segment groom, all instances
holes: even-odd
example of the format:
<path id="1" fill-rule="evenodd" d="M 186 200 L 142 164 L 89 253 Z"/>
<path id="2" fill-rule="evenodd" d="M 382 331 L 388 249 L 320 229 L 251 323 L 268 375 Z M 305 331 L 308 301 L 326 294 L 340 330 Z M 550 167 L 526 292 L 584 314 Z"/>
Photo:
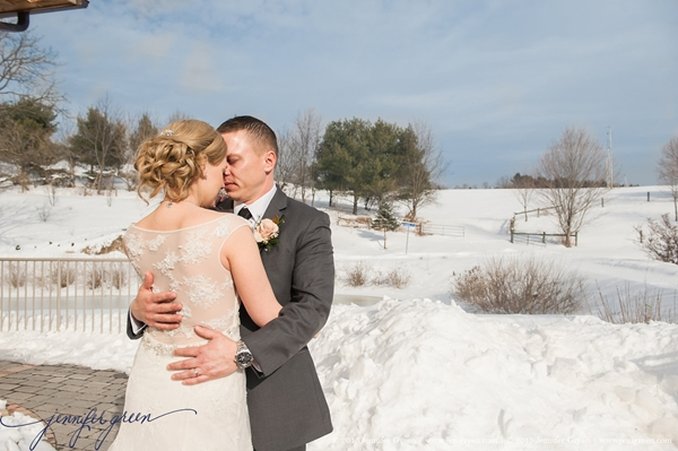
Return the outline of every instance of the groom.
<path id="1" fill-rule="evenodd" d="M 307 344 L 326 323 L 332 302 L 334 285 L 334 268 L 329 219 L 326 214 L 288 197 L 274 185 L 274 174 L 278 151 L 276 136 L 272 129 L 262 121 L 250 116 L 239 116 L 228 120 L 218 127 L 227 145 L 228 166 L 224 175 L 225 188 L 231 200 L 217 205 L 220 210 L 231 210 L 256 224 L 263 218 L 281 218 L 278 242 L 267 250 L 262 250 L 262 260 L 277 299 L 283 307 L 278 317 L 261 328 L 257 327 L 244 309 L 240 308 L 242 340 L 236 343 L 217 331 L 196 327 L 196 333 L 210 341 L 201 347 L 178 349 L 174 354 L 186 358 L 170 364 L 169 369 L 178 371 L 171 377 L 186 384 L 195 384 L 226 376 L 241 368 L 246 368 L 249 410 L 253 444 L 256 451 L 291 450 L 304 450 L 307 443 L 331 432 L 332 428 L 328 407 Z M 152 276 L 147 275 L 130 309 L 134 321 L 128 322 L 128 336 L 138 339 L 144 332 L 138 330 L 141 323 L 164 330 L 176 329 L 181 321 L 180 304 L 174 302 L 174 293 L 152 293 Z"/>

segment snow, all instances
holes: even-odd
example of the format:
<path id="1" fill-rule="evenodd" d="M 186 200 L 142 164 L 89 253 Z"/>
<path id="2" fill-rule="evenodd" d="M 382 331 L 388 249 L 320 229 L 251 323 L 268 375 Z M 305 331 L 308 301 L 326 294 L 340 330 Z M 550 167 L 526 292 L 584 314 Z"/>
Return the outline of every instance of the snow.
<path id="1" fill-rule="evenodd" d="M 666 450 L 678 447 L 678 325 L 664 322 L 614 325 L 593 316 L 599 291 L 614 300 L 617 290 L 656 293 L 662 299 L 664 312 L 675 310 L 678 266 L 651 260 L 640 248 L 634 227 L 673 209 L 668 187 L 617 188 L 606 196 L 604 207 L 598 205 L 579 236 L 579 246 L 569 249 L 554 243 L 509 243 L 507 232 L 510 217 L 522 207 L 513 192 L 506 190 L 451 190 L 439 192 L 436 204 L 422 208 L 419 215 L 432 223 L 463 226 L 464 236 L 419 236 L 402 232 L 389 233 L 385 251 L 381 232 L 335 225 L 339 217 L 350 215 L 330 209 L 339 295 L 327 325 L 310 345 L 332 413 L 335 432 L 308 446 L 310 450 L 395 450 L 442 449 Z M 139 201 L 134 193 L 120 191 L 114 196 L 81 195 L 82 189 L 58 190 L 54 207 L 50 205 L 48 191 L 38 188 L 23 194 L 13 190 L 0 193 L 0 256 L 78 256 L 85 246 L 108 244 L 127 226 L 154 206 Z M 473 313 L 451 295 L 452 277 L 496 257 L 531 258 L 557 262 L 586 280 L 589 299 L 577 315 L 486 315 Z M 15 331 L 0 333 L 0 358 L 30 363 L 73 363 L 100 369 L 129 370 L 137 344 L 121 334 L 33 332 Z M 353 288 L 344 282 L 347 272 L 361 262 L 371 277 L 395 271 L 410 277 L 404 288 L 373 284 Z M 553 217 L 531 218 L 525 223 L 519 215 L 515 223 L 521 231 L 554 231 Z M 43 223 L 37 209 L 49 207 L 50 217 Z M 318 204 L 324 210 L 327 202 L 321 197 Z"/>
<path id="2" fill-rule="evenodd" d="M 25 450 L 38 451 L 55 451 L 53 447 L 45 441 L 35 439 L 42 436 L 42 432 L 46 425 L 42 422 L 38 422 L 33 418 L 20 412 L 14 412 L 10 415 L 2 415 L 2 424 L 0 424 L 0 449 L 4 451 L 21 451 Z M 0 400 L 0 411 L 6 410 L 6 400 Z"/>

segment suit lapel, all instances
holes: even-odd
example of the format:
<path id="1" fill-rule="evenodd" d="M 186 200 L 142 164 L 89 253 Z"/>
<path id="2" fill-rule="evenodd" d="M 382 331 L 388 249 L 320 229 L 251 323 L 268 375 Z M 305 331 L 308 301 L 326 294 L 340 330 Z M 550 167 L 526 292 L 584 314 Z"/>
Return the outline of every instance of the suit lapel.
<path id="1" fill-rule="evenodd" d="M 273 219 L 276 216 L 282 216 L 287 206 L 287 196 L 278 188 L 276 192 L 268 206 L 263 216 L 265 218 Z"/>
<path id="2" fill-rule="evenodd" d="M 279 187 L 278 187 L 262 218 L 267 218 L 272 219 L 277 216 L 282 217 L 287 207 L 288 198 Z M 233 213 L 234 204 L 232 200 L 227 198 L 215 206 L 215 210 L 225 212 Z M 265 267 L 267 267 L 268 258 L 273 250 L 266 252 L 261 250 L 262 259 Z"/>
<path id="3" fill-rule="evenodd" d="M 284 215 L 287 205 L 288 197 L 278 188 L 274 196 L 268 206 L 262 218 L 274 219 L 276 216 L 281 217 Z M 268 273 L 268 262 L 272 255 L 276 253 L 276 247 L 280 245 L 280 241 L 278 244 L 268 251 L 261 250 L 262 260 Z M 284 240 L 284 225 L 280 224 L 280 239 Z"/>

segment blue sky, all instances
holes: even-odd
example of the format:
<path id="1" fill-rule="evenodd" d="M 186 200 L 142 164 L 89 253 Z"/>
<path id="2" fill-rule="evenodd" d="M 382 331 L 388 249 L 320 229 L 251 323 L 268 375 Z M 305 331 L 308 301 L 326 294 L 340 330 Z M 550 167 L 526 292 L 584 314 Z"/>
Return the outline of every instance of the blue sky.
<path id="1" fill-rule="evenodd" d="M 161 124 L 177 111 L 216 124 L 236 114 L 251 114 L 262 118 L 278 131 L 291 128 L 297 116 L 312 107 L 325 122 L 353 117 L 400 123 L 421 122 L 427 124 L 449 167 L 440 180 L 445 186 L 492 184 L 517 172 L 529 173 L 549 146 L 570 126 L 584 127 L 606 147 L 608 126 L 612 129 L 612 145 L 619 183 L 656 184 L 656 168 L 662 146 L 678 133 L 678 2 L 674 0 L 565 0 L 275 1 L 91 0 L 88 9 L 32 16 L 31 28 L 59 53 L 58 85 L 69 101 L 66 107 L 74 117 L 107 96 L 114 109 L 134 116 L 147 111 Z"/>

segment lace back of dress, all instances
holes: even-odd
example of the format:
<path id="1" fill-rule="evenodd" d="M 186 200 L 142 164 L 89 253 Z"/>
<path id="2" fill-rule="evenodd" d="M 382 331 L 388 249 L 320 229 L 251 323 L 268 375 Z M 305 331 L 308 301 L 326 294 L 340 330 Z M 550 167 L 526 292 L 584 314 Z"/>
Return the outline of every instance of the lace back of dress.
<path id="1" fill-rule="evenodd" d="M 244 223 L 241 218 L 231 215 L 225 215 L 219 219 L 196 226 L 169 232 L 157 232 L 131 227 L 123 239 L 129 256 L 139 275 L 151 270 L 155 276 L 154 291 L 163 291 L 170 290 L 176 292 L 178 301 L 182 304 L 183 319 L 180 328 L 173 331 L 162 331 L 153 328 L 146 334 L 160 345 L 174 347 L 198 343 L 203 340 L 193 332 L 193 327 L 198 324 L 219 330 L 234 339 L 239 339 L 239 326 L 238 301 L 230 272 L 221 265 L 220 252 L 232 232 Z"/>

